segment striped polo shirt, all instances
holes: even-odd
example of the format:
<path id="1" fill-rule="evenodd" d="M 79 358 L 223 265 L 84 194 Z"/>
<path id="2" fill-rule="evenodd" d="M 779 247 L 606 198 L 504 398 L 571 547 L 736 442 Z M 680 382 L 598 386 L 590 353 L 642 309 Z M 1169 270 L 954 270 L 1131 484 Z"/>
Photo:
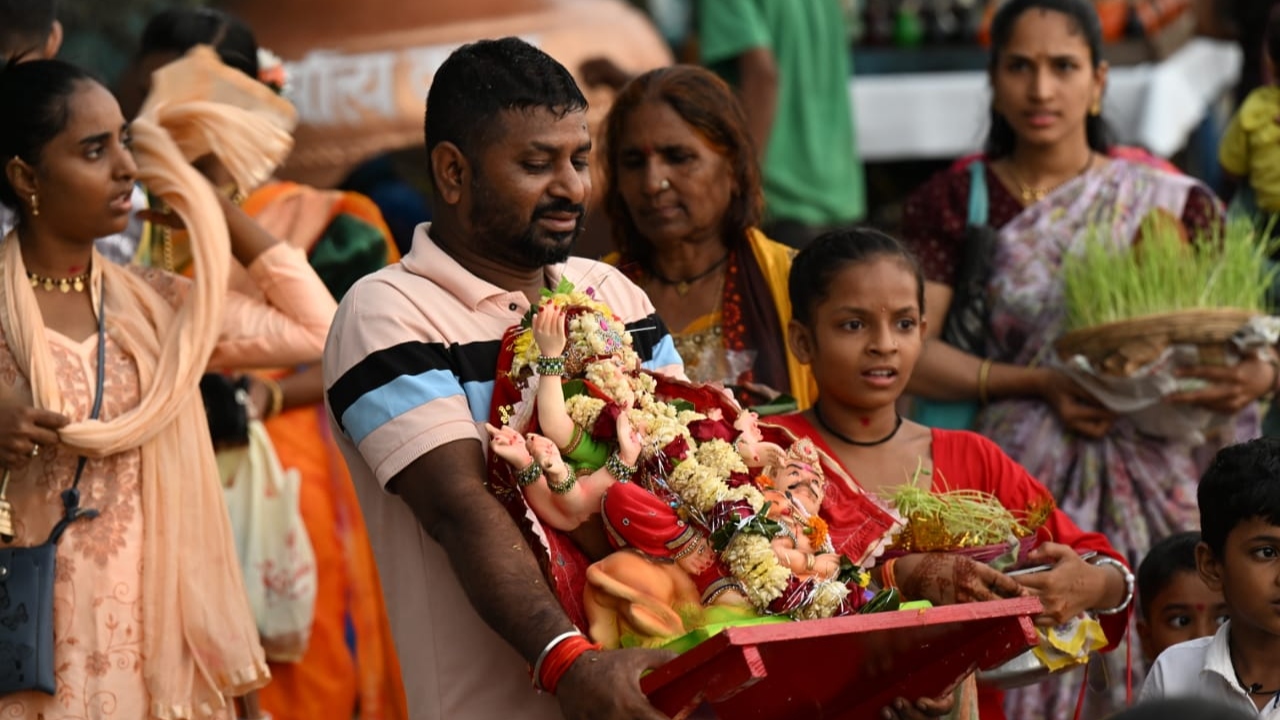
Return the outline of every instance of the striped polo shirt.
<path id="1" fill-rule="evenodd" d="M 332 325 L 324 357 L 324 380 L 331 424 L 357 490 L 382 580 L 412 718 L 559 718 L 559 708 L 553 697 L 533 693 L 523 659 L 481 620 L 467 600 L 443 550 L 424 532 L 405 502 L 383 490 L 389 481 L 416 459 L 448 442 L 471 438 L 487 443 L 483 423 L 489 417 L 501 337 L 530 310 L 526 295 L 496 287 L 470 273 L 431 240 L 426 223 L 417 228 L 410 253 L 402 261 L 363 278 L 345 294 Z M 548 282 L 553 288 L 564 278 L 580 289 L 591 287 L 627 326 L 646 369 L 682 375 L 680 360 L 670 337 L 645 294 L 611 266 L 579 258 L 546 268 Z M 432 482 L 467 482 L 466 478 L 438 477 Z"/>

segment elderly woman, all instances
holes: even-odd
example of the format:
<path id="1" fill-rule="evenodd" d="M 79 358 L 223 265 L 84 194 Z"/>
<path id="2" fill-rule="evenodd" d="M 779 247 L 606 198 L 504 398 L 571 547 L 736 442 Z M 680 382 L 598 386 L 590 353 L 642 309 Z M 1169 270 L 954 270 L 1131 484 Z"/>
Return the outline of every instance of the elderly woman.
<path id="1" fill-rule="evenodd" d="M 792 395 L 801 409 L 810 405 L 814 394 L 811 374 L 786 350 L 785 329 L 791 314 L 786 282 L 794 250 L 766 238 L 757 228 L 762 208 L 760 177 L 743 110 L 728 86 L 710 72 L 694 66 L 672 66 L 638 76 L 623 89 L 610 110 L 605 129 L 605 200 L 619 252 L 613 259 L 628 276 L 645 290 L 671 332 L 691 380 L 722 383 L 733 388 L 740 401 L 750 405 L 774 400 L 781 392 Z"/>

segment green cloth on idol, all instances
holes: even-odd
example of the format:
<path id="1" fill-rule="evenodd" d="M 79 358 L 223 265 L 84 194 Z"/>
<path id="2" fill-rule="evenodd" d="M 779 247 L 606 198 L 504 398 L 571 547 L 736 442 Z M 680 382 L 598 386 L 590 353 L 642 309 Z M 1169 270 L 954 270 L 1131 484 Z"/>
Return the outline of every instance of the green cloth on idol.
<path id="1" fill-rule="evenodd" d="M 702 62 L 735 86 L 738 80 L 737 57 L 751 49 L 768 47 L 776 58 L 779 81 L 776 113 L 763 165 L 764 186 L 768 221 L 791 220 L 810 225 L 838 225 L 863 218 L 866 207 L 863 170 L 856 152 L 850 95 L 852 72 L 851 46 L 841 5 L 837 0 L 698 0 L 699 38 Z"/>
<path id="2" fill-rule="evenodd" d="M 575 439 L 581 433 L 581 438 L 569 453 L 562 450 L 563 460 L 577 473 L 583 471 L 594 471 L 603 467 L 611 451 L 611 444 L 596 439 L 580 427 L 575 426 Z M 573 446 L 573 439 L 569 444 Z"/>

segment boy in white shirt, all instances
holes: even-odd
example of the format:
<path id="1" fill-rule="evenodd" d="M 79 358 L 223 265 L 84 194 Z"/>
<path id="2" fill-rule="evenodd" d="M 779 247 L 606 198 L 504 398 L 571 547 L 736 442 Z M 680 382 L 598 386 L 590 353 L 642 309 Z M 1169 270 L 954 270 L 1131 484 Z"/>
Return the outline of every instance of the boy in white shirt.
<path id="1" fill-rule="evenodd" d="M 1248 711 L 1258 717 L 1280 720 L 1280 438 L 1264 437 L 1220 450 L 1199 483 L 1198 494 L 1203 539 L 1196 549 L 1198 571 L 1209 588 L 1222 591 L 1231 619 L 1211 637 L 1198 638 L 1172 646 L 1159 656 L 1142 689 L 1142 699 L 1196 696 Z"/>

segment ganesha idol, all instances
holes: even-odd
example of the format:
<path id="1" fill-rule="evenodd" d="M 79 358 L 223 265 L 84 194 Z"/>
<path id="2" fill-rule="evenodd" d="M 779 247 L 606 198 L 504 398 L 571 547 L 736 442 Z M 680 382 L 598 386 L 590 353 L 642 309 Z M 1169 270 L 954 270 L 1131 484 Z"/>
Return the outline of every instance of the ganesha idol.
<path id="1" fill-rule="evenodd" d="M 645 371 L 626 327 L 590 293 L 566 285 L 549 294 L 535 311 L 504 337 L 488 433 L 492 452 L 490 488 L 544 551 L 547 576 L 570 617 L 603 646 L 658 645 L 702 626 L 713 607 L 717 618 L 783 614 L 800 620 L 855 612 L 868 599 L 868 575 L 860 568 L 882 550 L 901 524 L 897 516 L 867 496 L 856 540 L 836 546 L 820 513 L 825 483 L 817 452 L 808 440 L 780 444 L 764 441 L 755 414 L 739 407 L 722 387 L 694 384 Z"/>

